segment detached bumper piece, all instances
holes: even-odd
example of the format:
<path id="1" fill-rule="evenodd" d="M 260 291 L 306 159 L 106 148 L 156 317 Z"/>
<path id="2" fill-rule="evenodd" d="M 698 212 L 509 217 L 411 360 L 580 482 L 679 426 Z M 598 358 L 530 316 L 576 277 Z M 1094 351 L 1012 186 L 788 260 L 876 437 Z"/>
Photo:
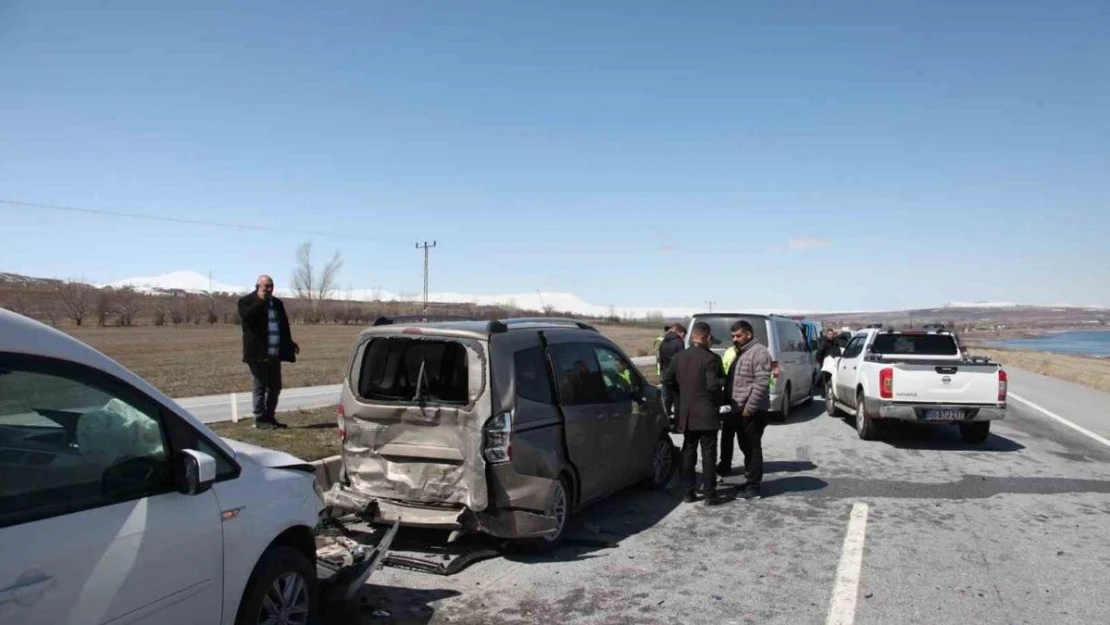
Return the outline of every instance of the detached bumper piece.
<path id="1" fill-rule="evenodd" d="M 358 522 L 348 523 L 338 519 L 328 519 L 316 534 L 317 574 L 320 581 L 321 597 L 325 603 L 342 603 L 351 600 L 359 591 L 372 573 L 382 567 L 401 524 L 395 522 L 389 527 L 374 527 Z"/>

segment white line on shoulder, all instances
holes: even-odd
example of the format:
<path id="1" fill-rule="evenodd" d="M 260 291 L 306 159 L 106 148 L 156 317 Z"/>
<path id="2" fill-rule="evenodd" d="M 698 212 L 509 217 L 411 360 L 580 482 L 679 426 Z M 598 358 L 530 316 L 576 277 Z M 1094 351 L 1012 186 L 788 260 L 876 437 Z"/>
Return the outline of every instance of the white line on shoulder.
<path id="1" fill-rule="evenodd" d="M 1110 447 L 1110 440 L 1072 422 L 1033 402 L 1012 393 L 1009 393 L 1007 398 L 1015 400 L 1028 406 L 1036 410 L 1070 428 L 1106 446 Z"/>

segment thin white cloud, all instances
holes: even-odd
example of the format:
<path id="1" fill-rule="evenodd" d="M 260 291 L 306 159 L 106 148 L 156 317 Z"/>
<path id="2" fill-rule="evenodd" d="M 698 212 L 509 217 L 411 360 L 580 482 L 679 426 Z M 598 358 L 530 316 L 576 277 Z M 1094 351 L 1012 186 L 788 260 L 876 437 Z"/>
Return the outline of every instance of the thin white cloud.
<path id="1" fill-rule="evenodd" d="M 826 239 L 799 237 L 791 239 L 788 243 L 790 251 L 805 251 L 819 249 L 825 249 L 831 247 L 832 243 Z"/>

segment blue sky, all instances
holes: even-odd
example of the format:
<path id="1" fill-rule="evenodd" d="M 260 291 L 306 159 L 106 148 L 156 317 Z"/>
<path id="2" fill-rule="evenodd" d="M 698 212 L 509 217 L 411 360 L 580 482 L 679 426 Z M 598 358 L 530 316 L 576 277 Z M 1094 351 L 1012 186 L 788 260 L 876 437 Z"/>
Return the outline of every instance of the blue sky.
<path id="1" fill-rule="evenodd" d="M 311 238 L 322 257 L 340 249 L 346 260 L 342 285 L 419 291 L 422 259 L 413 243 L 434 238 L 432 290 L 480 293 L 570 291 L 597 305 L 648 306 L 786 307 L 817 310 L 895 308 L 973 300 L 1110 305 L 1110 5 L 1104 2 L 728 2 L 714 3 L 632 2 L 493 3 L 399 2 L 186 2 L 58 2 L 0 2 L 0 199 L 268 226 L 336 236 L 275 233 L 0 206 L 0 271 L 104 281 L 191 268 L 230 284 L 248 284 L 260 270 L 288 283 L 298 242 Z"/>

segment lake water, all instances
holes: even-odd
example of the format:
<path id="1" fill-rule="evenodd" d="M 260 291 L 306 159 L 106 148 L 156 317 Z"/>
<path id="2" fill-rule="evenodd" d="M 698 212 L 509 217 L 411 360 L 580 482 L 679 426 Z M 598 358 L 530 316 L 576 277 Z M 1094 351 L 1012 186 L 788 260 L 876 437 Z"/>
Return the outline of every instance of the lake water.
<path id="1" fill-rule="evenodd" d="M 1085 355 L 1110 358 L 1110 331 L 1069 331 L 1059 333 L 1047 334 L 1043 336 L 1034 338 L 1010 339 L 990 342 L 988 345 L 1013 349 L 1053 352 L 1057 353 Z"/>

